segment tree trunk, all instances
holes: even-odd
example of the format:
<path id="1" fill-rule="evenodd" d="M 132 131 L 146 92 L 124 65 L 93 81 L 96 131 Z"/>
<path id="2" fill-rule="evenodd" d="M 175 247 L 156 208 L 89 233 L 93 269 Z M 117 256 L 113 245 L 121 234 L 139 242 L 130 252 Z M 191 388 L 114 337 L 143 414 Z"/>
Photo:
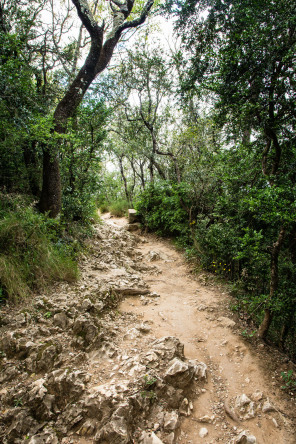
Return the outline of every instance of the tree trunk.
<path id="1" fill-rule="evenodd" d="M 119 163 L 120 171 L 123 183 L 124 183 L 124 188 L 127 201 L 130 202 L 130 198 L 128 190 L 127 182 L 126 177 L 124 171 L 122 159 L 123 156 L 120 156 L 118 159 Z"/>
<path id="2" fill-rule="evenodd" d="M 150 175 L 150 183 L 153 183 L 154 181 L 154 175 L 153 164 L 152 157 L 149 157 L 149 165 L 148 167 Z"/>
<path id="3" fill-rule="evenodd" d="M 288 320 L 287 319 L 283 326 L 283 328 L 282 326 L 279 342 L 279 346 L 280 350 L 285 351 L 285 342 L 289 333 L 290 330 L 293 324 L 293 315 L 291 315 Z"/>
<path id="4" fill-rule="evenodd" d="M 43 151 L 43 184 L 39 206 L 40 211 L 44 213 L 48 213 L 50 217 L 54 218 L 60 213 L 61 209 L 61 184 L 59 162 L 58 153 L 52 156 L 48 148 L 46 146 Z"/>
<path id="5" fill-rule="evenodd" d="M 140 168 L 141 184 L 143 191 L 145 188 L 145 180 L 144 167 L 144 163 L 141 162 L 141 160 L 139 164 Z"/>
<path id="6" fill-rule="evenodd" d="M 280 251 L 284 241 L 286 231 L 284 227 L 282 226 L 279 233 L 277 241 L 273 245 L 271 255 L 270 278 L 270 291 L 267 303 L 271 303 L 275 297 L 278 286 L 279 277 L 278 276 L 278 262 Z M 266 338 L 268 331 L 272 321 L 273 315 L 269 306 L 265 310 L 264 318 L 259 328 L 258 333 L 259 338 L 264 339 Z"/>
<path id="7" fill-rule="evenodd" d="M 66 132 L 68 119 L 72 117 L 80 104 L 88 88 L 97 75 L 105 69 L 111 60 L 114 50 L 124 30 L 130 28 L 136 28 L 144 22 L 153 4 L 153 0 L 148 0 L 142 11 L 141 15 L 136 19 L 129 21 L 125 21 L 129 16 L 133 8 L 134 2 L 129 0 L 121 3 L 114 0 L 110 0 L 110 6 L 112 10 L 113 20 L 113 26 L 111 31 L 106 37 L 104 43 L 105 24 L 98 25 L 88 5 L 87 1 L 83 0 L 71 0 L 76 8 L 79 18 L 89 33 L 91 38 L 91 44 L 89 52 L 84 64 L 73 81 L 62 99 L 58 104 L 54 114 L 53 131 L 59 134 L 63 134 Z M 43 183 L 41 196 L 39 207 L 42 212 L 48 212 L 51 217 L 56 217 L 61 210 L 61 183 L 58 154 L 52 153 L 50 147 L 44 147 L 43 166 Z"/>
<path id="8" fill-rule="evenodd" d="M 264 317 L 262 322 L 260 325 L 258 332 L 258 337 L 262 339 L 265 339 L 269 330 L 270 326 L 272 321 L 273 315 L 270 309 L 268 308 L 266 308 L 264 313 Z"/>
<path id="9" fill-rule="evenodd" d="M 36 152 L 37 141 L 33 141 L 31 147 L 25 144 L 23 149 L 24 161 L 25 162 L 28 179 L 29 184 L 32 195 L 36 197 L 40 198 L 41 190 L 40 186 L 41 184 L 41 177 L 38 177 L 41 175 L 40 166 L 39 168 Z"/>

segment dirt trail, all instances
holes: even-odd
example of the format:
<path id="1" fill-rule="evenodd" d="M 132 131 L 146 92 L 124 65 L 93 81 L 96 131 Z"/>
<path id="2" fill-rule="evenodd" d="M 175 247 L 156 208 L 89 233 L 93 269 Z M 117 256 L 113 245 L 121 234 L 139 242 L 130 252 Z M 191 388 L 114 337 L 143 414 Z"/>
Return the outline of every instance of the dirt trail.
<path id="1" fill-rule="evenodd" d="M 293 365 L 285 356 L 263 344 L 257 343 L 256 347 L 242 337 L 240 322 L 228 308 L 230 297 L 225 291 L 207 283 L 204 277 L 192 275 L 182 255 L 170 243 L 152 236 L 132 235 L 126 220 L 104 215 L 105 223 L 94 226 L 94 234 L 88 245 L 88 253 L 80 258 L 80 279 L 74 283 L 58 283 L 44 293 L 36 295 L 17 306 L 7 304 L 0 309 L 0 442 L 6 444 L 247 444 L 295 444 L 295 399 L 280 390 L 280 371 L 286 371 Z"/>
<path id="2" fill-rule="evenodd" d="M 179 443 L 202 443 L 229 442 L 232 432 L 242 428 L 246 429 L 257 438 L 259 444 L 296 444 L 296 438 L 293 431 L 289 426 L 289 414 L 294 407 L 295 403 L 288 404 L 283 398 L 278 385 L 265 360 L 268 356 L 262 343 L 255 351 L 238 333 L 232 313 L 228 310 L 229 296 L 224 292 L 201 284 L 191 274 L 181 254 L 167 242 L 148 235 L 146 243 L 140 245 L 139 250 L 145 258 L 150 258 L 160 271 L 158 276 L 146 274 L 144 280 L 152 290 L 160 295 L 156 303 L 146 305 L 137 297 L 126 298 L 120 305 L 121 310 L 137 314 L 144 321 L 151 322 L 153 334 L 158 338 L 169 335 L 178 337 L 185 346 L 185 356 L 190 359 L 195 359 L 205 362 L 209 369 L 208 386 L 194 402 L 193 414 L 182 422 Z M 266 408 L 267 412 L 251 415 L 246 421 L 235 421 L 230 416 L 234 411 L 230 408 L 236 397 L 246 394 L 250 399 L 259 398 L 261 393 L 267 397 L 275 410 Z M 216 415 L 214 423 L 202 424 L 197 420 L 205 415 L 209 416 Z M 199 431 L 205 424 L 209 434 L 204 438 L 199 437 Z M 125 223 L 125 219 L 113 219 L 113 223 L 122 227 Z M 243 404 L 240 410 L 245 413 Z"/>

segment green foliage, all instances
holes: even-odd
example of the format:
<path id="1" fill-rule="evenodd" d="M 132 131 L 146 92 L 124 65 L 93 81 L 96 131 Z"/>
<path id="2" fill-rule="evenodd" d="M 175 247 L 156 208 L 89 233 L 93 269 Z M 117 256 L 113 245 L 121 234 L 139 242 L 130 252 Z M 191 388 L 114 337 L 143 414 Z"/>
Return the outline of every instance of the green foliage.
<path id="1" fill-rule="evenodd" d="M 0 286 L 5 297 L 15 301 L 30 294 L 31 290 L 44 287 L 48 283 L 58 280 L 74 281 L 77 277 L 77 267 L 74 261 L 75 255 L 75 247 L 63 235 L 63 229 L 58 221 L 50 219 L 35 212 L 31 206 L 20 205 L 20 197 L 14 200 L 10 195 L 7 200 L 5 195 L 1 195 L 0 204 L 0 278 Z"/>
<path id="2" fill-rule="evenodd" d="M 151 400 L 151 402 L 154 402 L 157 397 L 156 393 L 152 390 L 148 390 L 150 391 L 141 391 L 140 393 L 142 398 Z"/>
<path id="3" fill-rule="evenodd" d="M 154 390 L 153 389 L 157 380 L 154 376 L 147 374 L 145 375 L 144 376 L 144 389 L 146 390 L 141 391 L 141 397 L 144 398 L 149 399 L 152 403 L 156 398 L 157 396 Z"/>
<path id="4" fill-rule="evenodd" d="M 122 181 L 119 173 L 113 171 L 111 172 L 106 169 L 102 171 L 102 183 L 97 195 L 97 203 L 99 207 L 108 205 L 112 202 L 120 200 L 126 200 L 126 196 L 122 185 Z M 109 211 L 109 209 L 106 210 Z"/>
<path id="5" fill-rule="evenodd" d="M 244 337 L 248 339 L 249 339 L 253 338 L 256 333 L 256 330 L 254 330 L 250 332 L 249 333 L 247 329 L 246 329 L 242 331 L 241 334 Z"/>
<path id="6" fill-rule="evenodd" d="M 73 222 L 77 221 L 82 225 L 87 226 L 94 222 L 98 220 L 96 200 L 95 192 L 89 187 L 85 187 L 82 193 L 76 192 L 67 194 L 66 191 L 63 195 L 63 210 L 62 217 L 67 221 Z"/>
<path id="7" fill-rule="evenodd" d="M 125 200 L 121 199 L 123 200 L 119 200 L 111 202 L 108 206 L 108 210 L 109 210 L 111 214 L 117 217 L 122 217 L 127 215 L 127 211 L 130 207 L 129 203 Z"/>
<path id="8" fill-rule="evenodd" d="M 151 387 L 150 386 L 154 385 L 157 380 L 156 378 L 147 374 L 144 377 L 144 382 L 145 386 Z"/>
<path id="9" fill-rule="evenodd" d="M 23 399 L 21 398 L 17 398 L 13 400 L 13 404 L 15 408 L 20 407 L 24 406 L 23 405 Z"/>
<path id="10" fill-rule="evenodd" d="M 296 390 L 296 380 L 294 376 L 293 370 L 289 370 L 288 372 L 281 372 L 281 376 L 283 381 L 284 381 L 284 385 L 281 387 L 282 389 L 291 390 Z"/>
<path id="11" fill-rule="evenodd" d="M 99 210 L 100 210 L 102 214 L 109 212 L 109 206 L 107 202 L 104 202 L 99 205 Z"/>
<path id="12" fill-rule="evenodd" d="M 24 1 L 20 3 L 13 0 L 7 0 L 1 7 L 0 48 L 0 118 L 1 122 L 0 129 L 0 168 L 2 172 L 0 180 L 0 188 L 5 187 L 7 191 L 27 192 L 38 193 L 38 187 L 40 187 L 41 175 L 40 159 L 42 150 L 40 144 L 44 134 L 44 115 L 49 112 L 49 107 L 53 97 L 53 92 L 49 85 L 50 76 L 47 71 L 48 65 L 45 60 L 46 56 L 40 48 L 42 41 L 36 37 L 41 33 L 37 29 L 40 24 L 38 17 L 42 9 L 42 2 L 38 0 Z M 42 78 L 46 81 L 47 85 L 42 85 Z M 40 58 L 44 57 L 42 63 Z"/>
<path id="13" fill-rule="evenodd" d="M 101 190 L 101 180 L 100 178 L 102 145 L 106 136 L 105 126 L 109 113 L 105 105 L 101 102 L 87 96 L 86 101 L 77 111 L 77 116 L 69 123 L 68 132 L 64 139 L 64 145 L 61 150 L 62 154 L 61 164 L 63 185 L 63 216 L 66 221 L 78 221 L 84 225 L 90 225 L 93 221 L 97 219 L 97 197 Z"/>
<path id="14" fill-rule="evenodd" d="M 188 201 L 189 193 L 188 187 L 185 183 L 179 184 L 175 184 L 164 181 L 153 183 L 142 192 L 136 204 L 136 208 L 144 223 L 149 229 L 165 236 L 175 236 L 182 239 L 185 243 L 189 240 L 189 233 L 190 231 L 187 211 L 183 209 L 181 202 L 185 200 Z"/>

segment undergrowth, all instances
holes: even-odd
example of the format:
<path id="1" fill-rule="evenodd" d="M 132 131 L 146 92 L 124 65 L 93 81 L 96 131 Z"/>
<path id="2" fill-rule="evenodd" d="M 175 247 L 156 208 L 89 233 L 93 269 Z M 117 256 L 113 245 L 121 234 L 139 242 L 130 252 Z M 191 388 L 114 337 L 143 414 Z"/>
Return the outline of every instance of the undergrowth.
<path id="1" fill-rule="evenodd" d="M 261 324 L 267 307 L 273 315 L 267 339 L 277 345 L 296 360 L 296 309 L 295 286 L 290 285 L 296 281 L 295 231 L 288 229 L 278 257 L 278 283 L 275 295 L 270 299 L 271 265 L 271 252 L 279 232 L 279 223 L 267 224 L 259 209 L 257 213 L 243 200 L 233 203 L 235 210 L 231 210 L 221 197 L 217 200 L 213 209 L 205 214 L 195 202 L 188 184 L 178 183 L 178 184 L 160 181 L 147 187 L 140 195 L 135 205 L 144 226 L 160 235 L 173 238 L 177 246 L 184 249 L 186 257 L 200 269 L 210 273 L 218 279 L 228 283 L 232 288 L 231 294 L 236 298 L 235 310 L 251 320 L 255 328 Z"/>
<path id="2" fill-rule="evenodd" d="M 50 219 L 36 212 L 33 207 L 24 201 L 22 197 L 0 194 L 0 298 L 3 300 L 7 299 L 15 302 L 31 294 L 32 291 L 39 289 L 57 280 L 74 281 L 77 277 L 78 271 L 75 259 L 79 247 L 73 237 L 66 234 L 63 226 L 59 220 Z"/>
<path id="3" fill-rule="evenodd" d="M 102 203 L 100 206 L 100 211 L 103 213 L 110 212 L 113 216 L 118 217 L 122 217 L 127 215 L 127 212 L 130 207 L 130 205 L 127 200 L 121 199 L 119 200 L 112 201 L 109 203 Z"/>

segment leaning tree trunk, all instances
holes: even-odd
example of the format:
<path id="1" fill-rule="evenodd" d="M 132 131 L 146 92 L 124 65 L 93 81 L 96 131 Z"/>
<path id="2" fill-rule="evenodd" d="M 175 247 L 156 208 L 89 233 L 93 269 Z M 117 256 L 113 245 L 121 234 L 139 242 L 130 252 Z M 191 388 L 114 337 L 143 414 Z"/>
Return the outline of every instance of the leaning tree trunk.
<path id="1" fill-rule="evenodd" d="M 277 241 L 273 245 L 271 255 L 270 278 L 270 291 L 267 303 L 270 304 L 274 300 L 277 291 L 279 278 L 278 273 L 278 262 L 280 251 L 284 241 L 286 231 L 284 227 L 281 227 L 279 235 Z M 263 320 L 260 326 L 258 331 L 258 335 L 261 339 L 265 339 L 272 321 L 273 315 L 272 311 L 270 307 L 266 307 Z"/>
<path id="2" fill-rule="evenodd" d="M 78 15 L 82 23 L 90 34 L 91 40 L 91 46 L 85 62 L 76 77 L 70 85 L 64 97 L 58 104 L 54 114 L 53 131 L 61 135 L 66 132 L 68 119 L 74 115 L 92 81 L 106 68 L 112 57 L 115 48 L 120 38 L 123 31 L 129 28 L 136 28 L 144 22 L 153 4 L 154 0 L 148 0 L 142 11 L 141 15 L 137 19 L 129 21 L 125 21 L 132 12 L 134 1 L 130 0 L 121 3 L 116 0 L 111 0 L 110 5 L 112 10 L 113 22 L 113 27 L 111 31 L 104 40 L 105 28 L 105 24 L 98 25 L 88 5 L 87 1 L 83 0 L 72 0 L 77 10 Z M 61 212 L 61 183 L 58 151 L 54 152 L 48 144 L 43 151 L 43 184 L 39 206 L 42 212 L 48 212 L 50 217 L 55 217 Z"/>

